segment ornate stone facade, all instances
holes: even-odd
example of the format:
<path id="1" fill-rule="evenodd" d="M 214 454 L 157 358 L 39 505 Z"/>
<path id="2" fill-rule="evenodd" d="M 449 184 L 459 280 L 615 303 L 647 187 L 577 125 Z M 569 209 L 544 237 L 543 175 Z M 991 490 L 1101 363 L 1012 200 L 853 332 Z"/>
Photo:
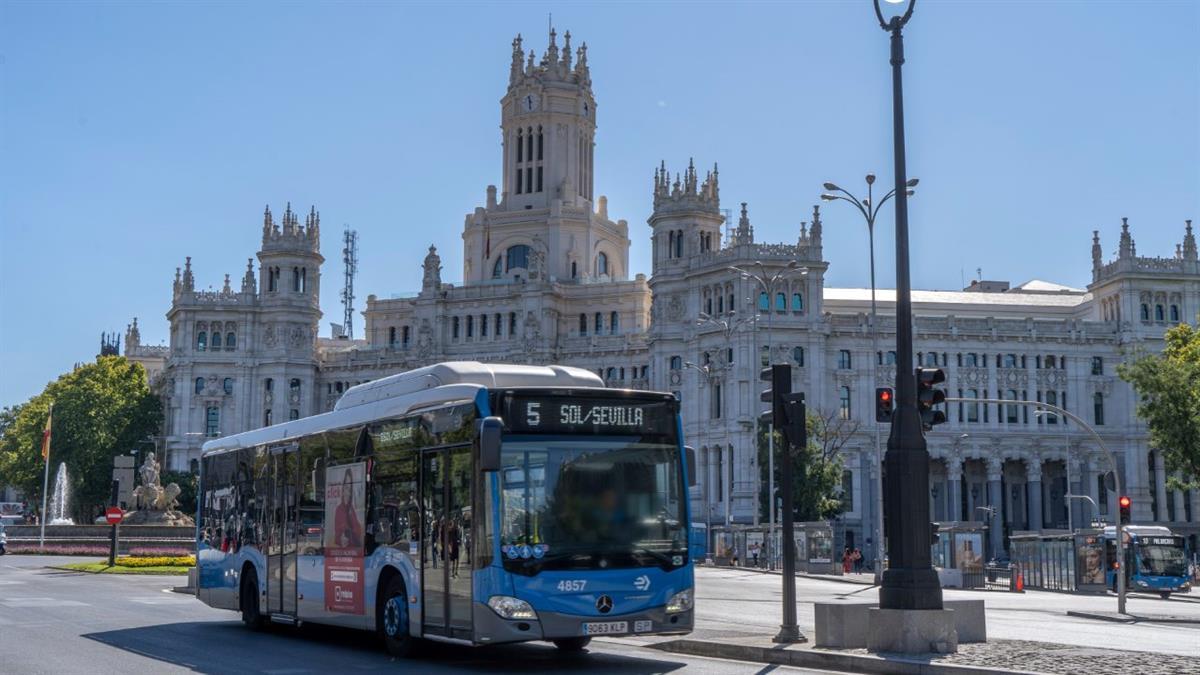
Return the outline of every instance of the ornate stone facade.
<path id="1" fill-rule="evenodd" d="M 873 556 L 870 525 L 875 516 L 873 389 L 893 383 L 894 292 L 880 288 L 877 338 L 870 322 L 870 289 L 826 287 L 819 208 L 800 226 L 794 243 L 756 243 L 747 204 L 742 204 L 737 225 L 725 233 L 717 166 L 701 175 L 693 163 L 673 175 L 664 162 L 653 173 L 654 208 L 648 219 L 653 258 L 651 277 L 629 271 L 629 224 L 609 217 L 606 197 L 594 195 L 593 162 L 597 116 L 585 44 L 572 52 L 568 33 L 561 51 L 555 33 L 540 60 L 514 39 L 508 87 L 501 101 L 502 180 L 464 220 L 461 285 L 443 282 L 441 258 L 432 246 L 423 264 L 421 292 L 409 298 L 367 298 L 365 340 L 319 339 L 319 215 L 312 209 L 303 227 L 288 206 L 280 229 L 265 212 L 257 281 L 252 260 L 239 290 L 197 291 L 190 259 L 174 281 L 169 354 L 139 345 L 136 322 L 127 334 L 126 353 L 163 371 L 157 380 L 167 405 L 168 468 L 186 468 L 207 436 L 230 434 L 330 409 L 348 386 L 438 361 L 468 359 L 492 362 L 557 363 L 594 369 L 612 386 L 675 391 L 682 400 L 687 442 L 697 448 L 699 484 L 691 490 L 694 521 L 754 523 L 760 474 L 753 442 L 762 361 L 793 363 L 794 390 L 805 391 L 810 409 L 835 421 L 843 434 L 848 510 L 838 522 L 838 537 Z M 920 363 L 946 368 L 948 395 L 1055 401 L 1093 424 L 1116 454 L 1139 522 L 1163 522 L 1194 536 L 1200 519 L 1200 495 L 1167 493 L 1161 468 L 1134 413 L 1132 391 L 1115 376 L 1116 365 L 1133 349 L 1158 350 L 1166 327 L 1200 314 L 1200 267 L 1190 221 L 1174 258 L 1138 258 L 1127 221 L 1123 223 L 1116 260 L 1105 264 L 1097 232 L 1092 245 L 1093 281 L 1085 291 L 1034 280 L 1010 290 L 1005 283 L 982 282 L 962 291 L 914 291 L 915 343 Z M 1066 527 L 1066 493 L 1090 495 L 1110 515 L 1117 497 L 1098 487 L 1108 459 L 1078 426 L 997 404 L 951 404 L 948 423 L 930 433 L 932 514 L 939 520 L 986 520 L 994 512 L 993 554 L 1012 530 Z M 797 263 L 768 293 L 733 267 L 771 276 Z M 1093 515 L 1084 501 L 1073 501 L 1077 525 Z"/>

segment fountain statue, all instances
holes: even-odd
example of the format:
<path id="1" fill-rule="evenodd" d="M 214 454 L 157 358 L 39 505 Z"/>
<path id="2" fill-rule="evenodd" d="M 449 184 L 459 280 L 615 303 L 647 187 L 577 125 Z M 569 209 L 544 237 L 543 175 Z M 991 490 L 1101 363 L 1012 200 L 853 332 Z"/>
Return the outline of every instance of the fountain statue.
<path id="1" fill-rule="evenodd" d="M 60 464 L 56 476 L 54 488 L 48 510 L 46 525 L 74 525 L 74 521 L 68 516 L 70 489 L 67 473 L 67 468 L 65 462 Z"/>
<path id="2" fill-rule="evenodd" d="M 160 482 L 160 470 L 158 461 L 153 453 L 149 453 L 143 464 L 138 470 L 142 484 L 132 491 L 137 503 L 137 510 L 126 515 L 122 522 L 128 524 L 151 524 L 193 526 L 194 522 L 192 518 L 176 509 L 178 496 L 181 490 L 177 483 L 172 483 L 162 486 Z"/>

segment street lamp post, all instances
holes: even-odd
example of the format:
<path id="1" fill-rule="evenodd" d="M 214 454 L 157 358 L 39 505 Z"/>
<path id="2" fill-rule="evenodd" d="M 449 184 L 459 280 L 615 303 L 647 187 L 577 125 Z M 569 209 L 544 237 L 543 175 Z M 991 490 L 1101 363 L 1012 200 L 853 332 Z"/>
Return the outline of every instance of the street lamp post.
<path id="1" fill-rule="evenodd" d="M 769 367 L 773 358 L 773 337 L 774 293 L 781 283 L 789 279 L 791 274 L 796 271 L 802 276 L 807 274 L 807 268 L 800 269 L 798 261 L 792 260 L 785 265 L 784 269 L 769 275 L 763 261 L 756 261 L 752 264 L 758 268 L 757 274 L 735 266 L 729 266 L 729 270 L 736 273 L 744 280 L 756 282 L 761 292 L 766 294 L 767 301 L 768 335 L 768 359 L 767 366 Z M 775 549 L 774 542 L 775 520 L 773 423 L 768 423 L 768 491 L 769 513 L 768 552 L 768 568 L 774 570 Z M 762 366 L 757 353 L 753 355 L 754 362 Z M 757 351 L 757 339 L 752 348 Z M 752 382 L 754 377 L 754 367 L 751 371 Z M 755 322 L 756 332 L 759 324 Z"/>
<path id="2" fill-rule="evenodd" d="M 827 182 L 822 185 L 827 192 L 822 194 L 821 199 L 825 201 L 843 200 L 853 204 L 864 217 L 868 228 L 870 257 L 871 305 L 870 321 L 871 325 L 872 352 L 876 355 L 872 360 L 872 381 L 876 380 L 876 360 L 879 354 L 874 250 L 873 235 L 876 217 L 884 204 L 895 195 L 896 190 L 892 189 L 878 202 L 873 201 L 873 184 L 876 178 L 873 173 L 868 173 L 865 178 L 868 190 L 867 198 L 861 200 L 848 191 L 831 182 Z M 879 424 L 874 424 L 873 435 L 875 458 L 878 476 L 875 486 L 875 508 L 876 516 L 874 526 L 875 582 L 880 584 L 883 568 L 883 460 L 880 441 Z M 909 197 L 920 179 L 913 178 L 906 182 L 906 192 Z"/>
<path id="3" fill-rule="evenodd" d="M 711 514 L 714 506 L 709 488 L 708 480 L 706 475 L 704 492 L 705 498 L 706 526 L 710 544 L 715 543 L 711 528 Z M 708 364 L 698 365 L 690 361 L 683 363 L 684 367 L 696 370 L 704 378 L 702 382 L 711 384 L 714 375 L 713 368 Z M 724 525 L 727 529 L 730 524 L 729 489 L 728 480 L 722 480 L 722 492 L 721 499 L 724 503 L 725 509 Z M 722 470 L 718 464 L 717 474 Z M 712 461 L 710 456 L 706 461 Z"/>
<path id="4" fill-rule="evenodd" d="M 880 591 L 880 608 L 885 609 L 914 610 L 942 609 L 942 594 L 938 577 L 932 567 L 928 488 L 929 459 L 916 400 L 916 385 L 913 367 L 911 291 L 909 267 L 907 193 L 901 68 L 904 61 L 902 29 L 912 15 L 915 0 L 909 0 L 903 14 L 885 19 L 878 0 L 874 0 L 874 6 L 881 28 L 890 33 L 893 98 L 895 236 L 897 289 L 896 298 L 897 403 L 888 440 L 885 461 L 887 472 L 886 509 L 897 516 L 888 520 L 887 538 L 890 565 L 884 573 Z"/>

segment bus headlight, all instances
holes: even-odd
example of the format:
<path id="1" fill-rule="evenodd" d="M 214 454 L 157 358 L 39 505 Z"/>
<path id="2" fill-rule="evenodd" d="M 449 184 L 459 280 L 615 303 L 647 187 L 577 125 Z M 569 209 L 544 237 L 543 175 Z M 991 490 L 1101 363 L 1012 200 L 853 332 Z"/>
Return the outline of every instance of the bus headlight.
<path id="1" fill-rule="evenodd" d="M 1148 587 L 1149 585 L 1148 583 L 1142 580 L 1136 580 L 1136 585 L 1140 587 Z"/>
<path id="2" fill-rule="evenodd" d="M 501 617 L 506 619 L 515 620 L 519 619 L 526 620 L 536 620 L 537 616 L 534 610 L 527 602 L 520 599 L 508 596 L 492 596 L 488 601 L 488 606 Z"/>
<path id="3" fill-rule="evenodd" d="M 686 589 L 675 594 L 669 599 L 665 607 L 665 612 L 668 614 L 678 613 L 691 610 L 693 606 L 693 600 L 692 589 Z"/>

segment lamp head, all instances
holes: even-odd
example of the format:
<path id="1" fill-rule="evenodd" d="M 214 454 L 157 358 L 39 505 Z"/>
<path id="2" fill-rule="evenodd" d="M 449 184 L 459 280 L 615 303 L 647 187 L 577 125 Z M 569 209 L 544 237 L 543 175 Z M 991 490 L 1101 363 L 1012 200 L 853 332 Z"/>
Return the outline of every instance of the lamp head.
<path id="1" fill-rule="evenodd" d="M 881 5 L 879 0 L 874 0 L 874 6 L 879 23 L 884 30 L 898 30 L 904 26 L 911 16 L 916 0 L 884 0 L 884 4 L 889 5 L 885 17 L 885 12 Z"/>
<path id="2" fill-rule="evenodd" d="M 868 185 L 873 185 L 873 182 L 874 184 L 876 176 L 872 173 L 870 173 L 866 175 L 866 181 Z"/>
<path id="3" fill-rule="evenodd" d="M 837 185 L 830 182 L 825 182 L 822 187 L 826 190 L 835 191 L 841 189 Z"/>
<path id="4" fill-rule="evenodd" d="M 906 187 L 911 188 L 916 187 L 919 182 L 919 178 L 910 178 L 906 183 Z"/>
<path id="5" fill-rule="evenodd" d="M 839 198 L 834 195 L 826 193 L 820 194 L 820 199 L 824 201 L 833 201 Z"/>

